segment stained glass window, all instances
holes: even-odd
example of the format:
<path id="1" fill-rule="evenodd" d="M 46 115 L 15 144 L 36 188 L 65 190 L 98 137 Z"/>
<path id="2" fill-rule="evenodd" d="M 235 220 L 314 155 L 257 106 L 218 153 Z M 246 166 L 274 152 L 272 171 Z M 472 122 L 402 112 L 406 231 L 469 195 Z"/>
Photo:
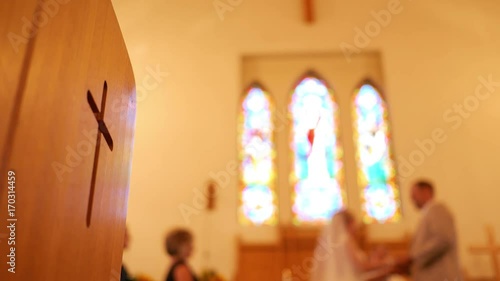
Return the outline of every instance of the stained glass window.
<path id="1" fill-rule="evenodd" d="M 275 153 L 273 133 L 274 128 L 272 119 L 273 107 L 269 95 L 258 85 L 253 85 L 246 93 L 242 101 L 239 123 L 239 142 L 240 176 L 241 188 L 239 210 L 239 219 L 241 224 L 250 225 L 275 225 L 277 222 L 277 198 L 275 188 Z"/>
<path id="2" fill-rule="evenodd" d="M 291 145 L 293 158 L 290 179 L 293 187 L 292 196 L 293 224 L 310 223 L 319 223 L 327 221 L 335 212 L 344 206 L 345 196 L 342 187 L 342 151 L 338 137 L 338 108 L 332 92 L 322 80 L 313 75 L 309 75 L 300 81 L 294 90 L 289 108 L 292 122 Z"/>
<path id="3" fill-rule="evenodd" d="M 354 120 L 354 139 L 356 146 L 356 156 L 358 171 L 358 186 L 362 189 L 361 200 L 362 198 L 363 219 L 366 223 L 377 222 L 381 223 L 398 221 L 401 217 L 400 202 L 400 195 L 396 183 L 395 167 L 391 152 L 391 147 L 390 143 L 391 139 L 389 126 L 387 105 L 382 97 L 375 87 L 368 83 L 364 83 L 356 92 L 354 98 L 353 116 Z"/>

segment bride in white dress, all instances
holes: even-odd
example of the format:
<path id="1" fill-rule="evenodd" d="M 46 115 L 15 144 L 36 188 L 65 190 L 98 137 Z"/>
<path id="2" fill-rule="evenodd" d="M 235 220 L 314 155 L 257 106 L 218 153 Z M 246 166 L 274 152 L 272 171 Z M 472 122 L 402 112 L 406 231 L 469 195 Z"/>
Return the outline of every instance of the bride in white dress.
<path id="1" fill-rule="evenodd" d="M 334 215 L 330 224 L 326 225 L 318 240 L 318 244 L 315 250 L 314 255 L 315 265 L 312 270 L 311 275 L 311 281 L 350 281 L 373 280 L 381 280 L 391 272 L 392 268 L 392 264 L 390 260 L 378 258 L 369 258 L 360 248 L 356 241 L 357 229 L 356 223 L 353 215 L 348 210 L 343 210 Z"/>

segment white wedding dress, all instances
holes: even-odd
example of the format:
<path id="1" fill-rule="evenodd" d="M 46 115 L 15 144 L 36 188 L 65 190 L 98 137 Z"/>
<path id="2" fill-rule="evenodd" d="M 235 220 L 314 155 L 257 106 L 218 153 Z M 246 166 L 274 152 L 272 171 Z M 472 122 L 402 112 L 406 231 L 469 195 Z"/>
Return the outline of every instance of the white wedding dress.
<path id="1" fill-rule="evenodd" d="M 326 225 L 321 235 L 318 240 L 317 246 L 314 253 L 314 264 L 311 274 L 311 281 L 359 281 L 363 280 L 362 273 L 356 269 L 352 256 L 348 253 L 352 238 L 347 231 L 342 217 L 335 214 L 330 224 Z M 365 258 L 363 252 L 358 251 L 353 255 L 357 258 L 361 259 Z"/>
<path id="2" fill-rule="evenodd" d="M 338 215 L 334 215 L 330 224 L 326 225 L 318 241 L 314 254 L 314 265 L 312 268 L 310 281 L 362 281 L 375 279 L 379 280 L 386 272 L 384 268 L 374 270 L 365 272 L 357 268 L 355 264 L 365 263 L 368 257 L 365 252 L 358 248 L 346 228 L 342 216 Z M 396 281 L 407 280 L 400 276 L 392 275 L 384 278 L 388 281 Z M 390 258 L 386 261 L 391 264 Z"/>

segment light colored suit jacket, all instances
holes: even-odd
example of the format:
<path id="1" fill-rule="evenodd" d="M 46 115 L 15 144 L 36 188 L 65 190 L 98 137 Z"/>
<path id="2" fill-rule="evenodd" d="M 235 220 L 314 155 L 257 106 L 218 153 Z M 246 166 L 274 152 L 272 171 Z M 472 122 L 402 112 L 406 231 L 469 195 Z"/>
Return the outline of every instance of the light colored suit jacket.
<path id="1" fill-rule="evenodd" d="M 440 203 L 432 202 L 428 202 L 424 208 L 420 224 L 415 234 L 412 245 L 411 252 L 411 256 L 413 260 L 412 277 L 413 281 L 463 281 L 459 264 L 456 233 L 454 220 L 453 216 L 446 206 Z"/>

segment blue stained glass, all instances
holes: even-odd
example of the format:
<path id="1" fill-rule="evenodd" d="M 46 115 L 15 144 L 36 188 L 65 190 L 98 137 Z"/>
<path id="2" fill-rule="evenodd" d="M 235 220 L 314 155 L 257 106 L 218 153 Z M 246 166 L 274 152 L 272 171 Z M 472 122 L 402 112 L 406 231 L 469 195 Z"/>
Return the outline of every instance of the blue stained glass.
<path id="1" fill-rule="evenodd" d="M 240 180 L 242 184 L 240 198 L 239 219 L 242 224 L 249 224 L 260 225 L 262 224 L 273 225 L 277 224 L 277 200 L 274 188 L 275 174 L 275 166 L 274 161 L 275 155 L 273 139 L 272 106 L 269 96 L 259 87 L 257 86 L 249 89 L 242 103 L 242 110 L 240 116 L 239 132 L 240 158 Z"/>
<path id="2" fill-rule="evenodd" d="M 292 200 L 293 221 L 295 224 L 325 222 L 337 211 L 344 206 L 344 195 L 341 185 L 342 153 L 337 134 L 338 129 L 337 106 L 330 91 L 322 80 L 312 76 L 308 76 L 302 80 L 294 90 L 289 110 L 292 118 L 292 138 L 291 147 L 293 155 L 293 170 L 291 176 L 291 181 L 293 185 Z"/>
<path id="3" fill-rule="evenodd" d="M 363 190 L 362 196 L 364 219 L 365 223 L 373 221 L 382 222 L 398 221 L 401 215 L 399 193 L 396 186 L 394 164 L 391 157 L 389 128 L 386 104 L 376 89 L 371 84 L 365 84 L 358 91 L 354 98 L 354 129 L 357 155 L 358 175 L 358 183 Z"/>

